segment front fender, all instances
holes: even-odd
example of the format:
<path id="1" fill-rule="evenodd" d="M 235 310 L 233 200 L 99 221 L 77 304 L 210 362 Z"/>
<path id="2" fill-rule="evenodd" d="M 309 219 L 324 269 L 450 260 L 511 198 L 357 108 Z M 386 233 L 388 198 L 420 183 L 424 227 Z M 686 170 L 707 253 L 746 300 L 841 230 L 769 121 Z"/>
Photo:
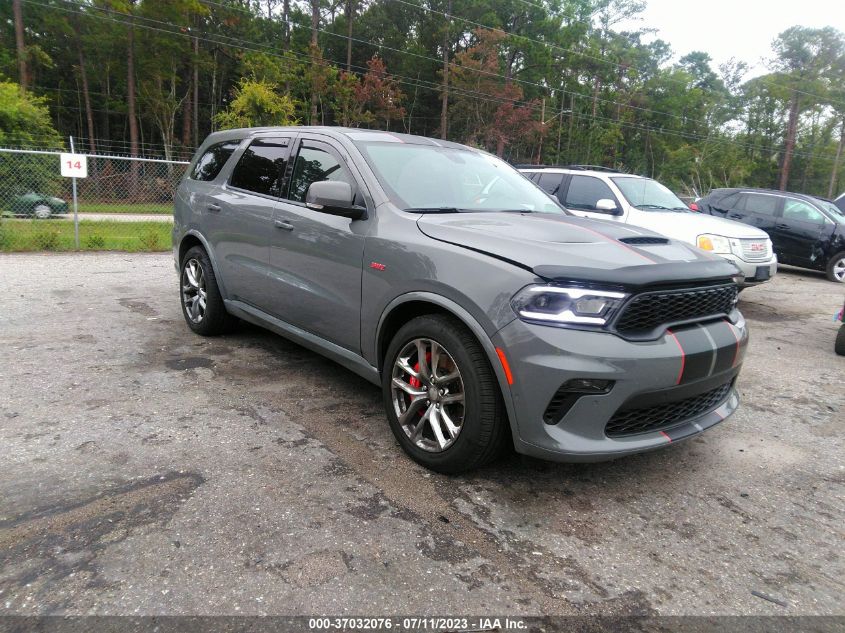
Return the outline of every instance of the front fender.
<path id="1" fill-rule="evenodd" d="M 384 308 L 378 321 L 375 339 L 376 343 L 381 340 L 383 329 L 388 317 L 393 310 L 406 303 L 418 301 L 434 304 L 452 314 L 467 326 L 482 346 L 496 376 L 507 412 L 513 438 L 515 442 L 519 441 L 516 423 L 516 417 L 509 383 L 504 369 L 495 347 L 490 337 L 481 325 L 468 311 L 452 300 L 434 293 L 422 291 L 416 291 L 403 294 L 395 298 Z"/>

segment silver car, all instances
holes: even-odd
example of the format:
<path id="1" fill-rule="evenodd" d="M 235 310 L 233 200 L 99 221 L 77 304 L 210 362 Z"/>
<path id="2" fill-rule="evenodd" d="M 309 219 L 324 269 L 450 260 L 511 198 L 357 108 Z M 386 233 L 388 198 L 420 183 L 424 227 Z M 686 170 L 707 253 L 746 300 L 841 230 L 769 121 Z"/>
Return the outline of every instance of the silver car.
<path id="1" fill-rule="evenodd" d="M 330 358 L 381 387 L 390 428 L 405 452 L 430 469 L 451 473 L 479 467 L 509 447 L 529 455 L 561 461 L 596 461 L 662 447 L 704 431 L 732 414 L 739 403 L 735 385 L 748 337 L 745 321 L 736 308 L 738 270 L 725 259 L 637 227 L 575 217 L 509 165 L 487 153 L 458 144 L 408 135 L 343 128 L 288 127 L 233 130 L 212 134 L 198 150 L 176 196 L 173 240 L 183 314 L 190 329 L 203 336 L 225 333 L 240 319 L 266 327 Z"/>

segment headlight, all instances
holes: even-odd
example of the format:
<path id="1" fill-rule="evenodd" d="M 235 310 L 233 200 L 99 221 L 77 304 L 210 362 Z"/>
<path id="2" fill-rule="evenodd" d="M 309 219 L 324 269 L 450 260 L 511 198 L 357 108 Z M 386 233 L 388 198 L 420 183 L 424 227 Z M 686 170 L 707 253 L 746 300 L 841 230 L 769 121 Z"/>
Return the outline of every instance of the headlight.
<path id="1" fill-rule="evenodd" d="M 717 254 L 730 254 L 732 251 L 730 241 L 728 238 L 721 236 L 709 234 L 702 234 L 697 237 L 697 246 L 702 249 Z"/>
<path id="2" fill-rule="evenodd" d="M 628 295 L 620 292 L 567 287 L 552 285 L 533 285 L 520 290 L 512 299 L 513 310 L 524 320 L 544 322 L 556 324 L 569 324 L 603 326 L 609 321 Z"/>

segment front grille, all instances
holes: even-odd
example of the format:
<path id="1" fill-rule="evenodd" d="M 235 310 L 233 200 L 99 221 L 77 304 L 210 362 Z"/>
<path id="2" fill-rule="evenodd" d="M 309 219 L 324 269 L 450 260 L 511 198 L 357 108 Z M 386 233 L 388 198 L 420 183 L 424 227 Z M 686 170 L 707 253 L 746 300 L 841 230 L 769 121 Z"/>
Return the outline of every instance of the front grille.
<path id="1" fill-rule="evenodd" d="M 742 258 L 747 261 L 767 261 L 771 256 L 771 251 L 769 247 L 769 241 L 766 239 L 740 239 Z"/>
<path id="2" fill-rule="evenodd" d="M 605 434 L 609 437 L 616 437 L 632 435 L 656 431 L 669 428 L 701 415 L 717 407 L 727 398 L 732 386 L 732 381 L 702 394 L 674 402 L 649 407 L 635 408 L 618 411 L 605 426 Z"/>
<path id="3" fill-rule="evenodd" d="M 647 293 L 635 297 L 625 306 L 615 324 L 616 330 L 622 334 L 648 333 L 662 325 L 730 314 L 736 302 L 737 294 L 736 286 L 732 284 L 706 288 Z"/>

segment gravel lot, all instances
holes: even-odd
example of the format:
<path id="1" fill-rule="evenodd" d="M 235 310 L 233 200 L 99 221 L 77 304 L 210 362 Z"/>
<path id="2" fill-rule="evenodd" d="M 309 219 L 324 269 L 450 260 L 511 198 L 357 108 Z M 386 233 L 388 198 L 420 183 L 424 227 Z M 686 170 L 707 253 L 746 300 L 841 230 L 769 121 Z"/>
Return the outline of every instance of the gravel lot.
<path id="1" fill-rule="evenodd" d="M 177 300 L 177 282 L 170 254 L 0 255 L 0 610 L 7 614 L 441 614 L 845 614 L 844 525 L 845 360 L 832 353 L 836 327 L 831 319 L 845 291 L 812 273 L 782 270 L 773 283 L 743 292 L 741 306 L 752 327 L 752 340 L 740 383 L 743 405 L 735 416 L 699 438 L 653 453 L 603 464 L 556 465 L 514 455 L 485 470 L 454 479 L 425 472 L 404 456 L 386 426 L 377 389 L 327 360 L 258 328 L 244 326 L 237 334 L 213 340 L 196 337 L 184 326 Z M 753 589 L 783 602 L 785 607 L 751 594 Z"/>

